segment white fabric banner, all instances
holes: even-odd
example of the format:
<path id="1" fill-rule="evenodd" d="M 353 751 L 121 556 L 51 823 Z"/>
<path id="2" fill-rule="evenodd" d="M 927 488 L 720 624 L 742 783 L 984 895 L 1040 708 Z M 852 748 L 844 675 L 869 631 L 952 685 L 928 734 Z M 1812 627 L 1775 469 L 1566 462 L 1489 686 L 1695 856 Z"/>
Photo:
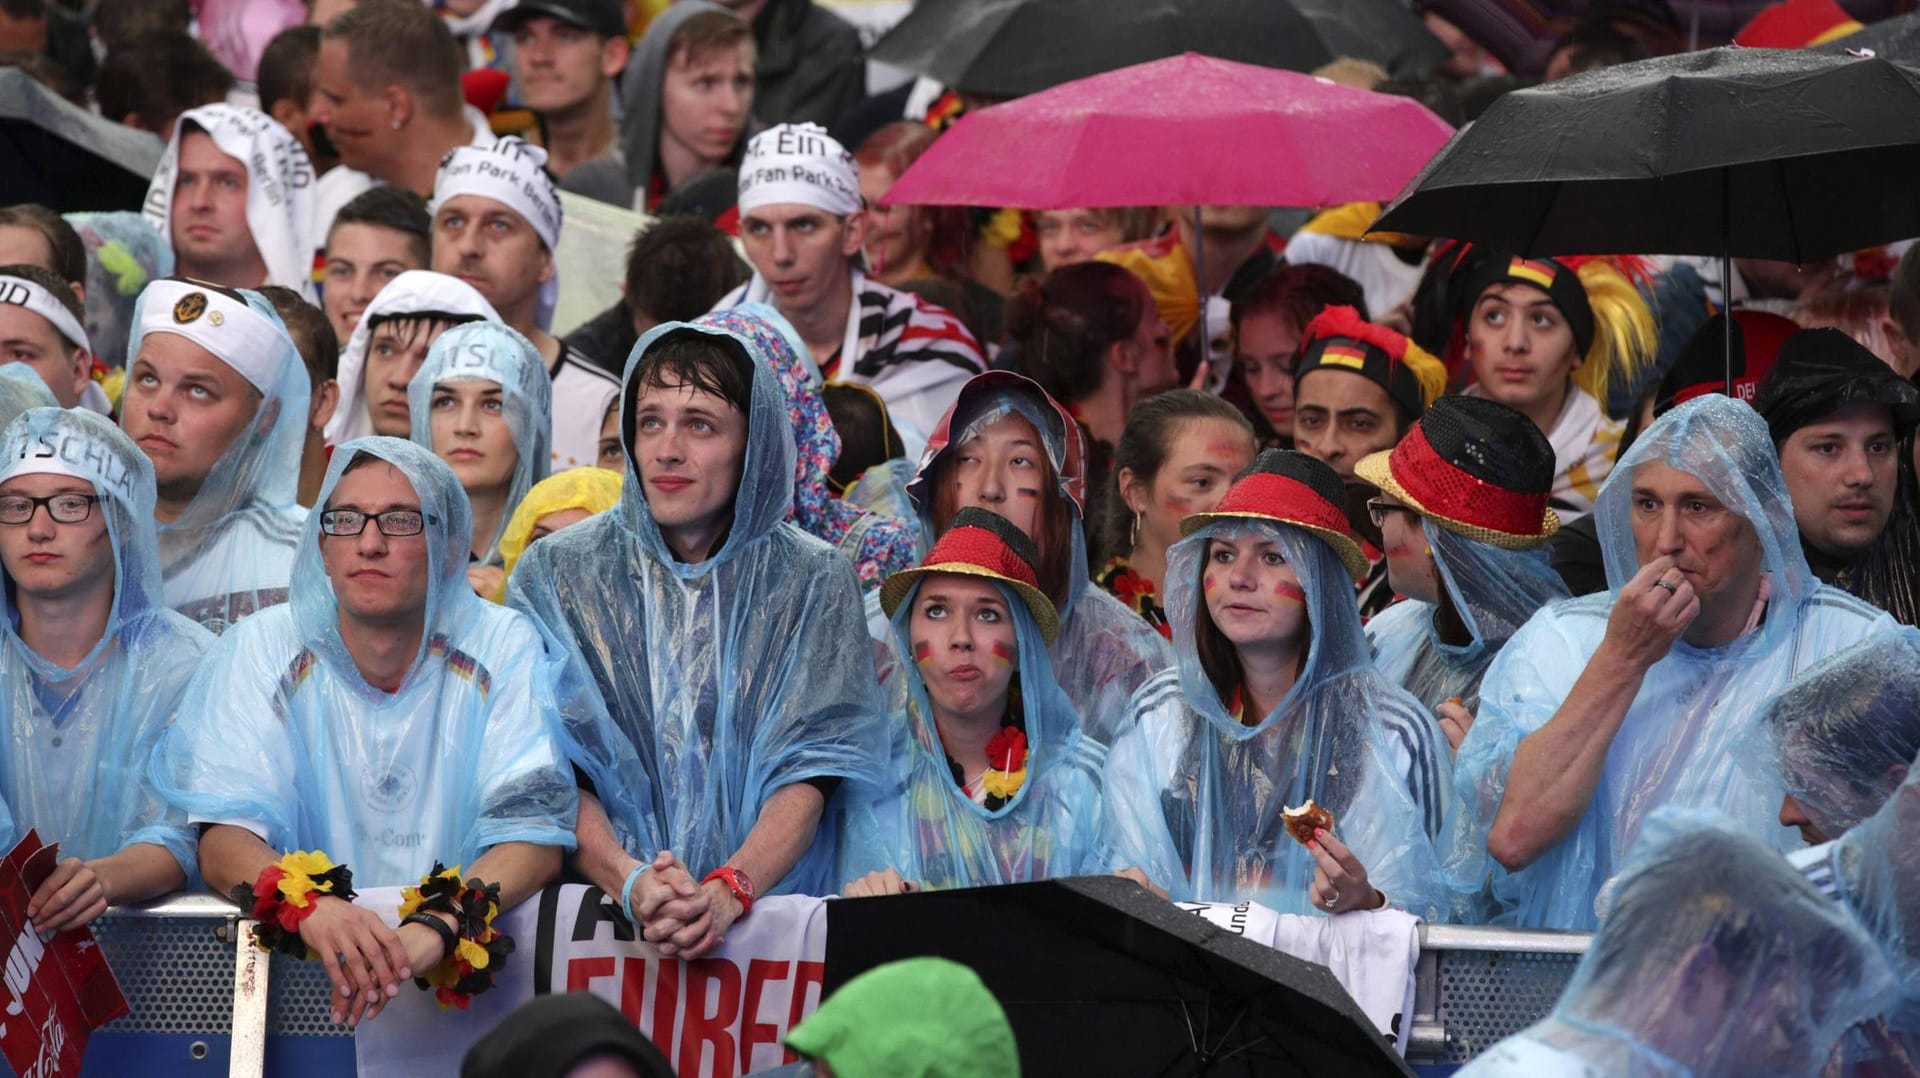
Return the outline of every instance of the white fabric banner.
<path id="1" fill-rule="evenodd" d="M 419 1078 L 423 1075 L 456 1074 L 467 1049 L 517 1006 L 542 993 L 586 990 L 619 1007 L 673 1062 L 681 1075 L 727 1078 L 777 1066 L 787 1058 L 780 1043 L 789 1030 L 819 1005 L 823 978 L 827 919 L 824 898 L 775 896 L 756 901 L 752 915 L 735 926 L 713 957 L 692 963 L 662 957 L 652 946 L 634 939 L 631 928 L 616 913 L 617 902 L 593 887 L 570 885 L 550 888 L 500 917 L 499 925 L 517 944 L 493 989 L 475 998 L 469 1011 L 441 1010 L 430 993 L 410 987 L 355 1036 L 360 1078 Z M 398 888 L 364 891 L 356 901 L 397 924 Z"/>

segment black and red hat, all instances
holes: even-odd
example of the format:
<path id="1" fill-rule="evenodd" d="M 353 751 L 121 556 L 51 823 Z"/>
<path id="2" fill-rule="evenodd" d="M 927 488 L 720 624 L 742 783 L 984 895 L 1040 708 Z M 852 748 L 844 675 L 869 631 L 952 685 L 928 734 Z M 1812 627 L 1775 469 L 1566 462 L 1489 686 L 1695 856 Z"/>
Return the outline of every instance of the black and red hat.
<path id="1" fill-rule="evenodd" d="M 1051 645 L 1058 635 L 1058 611 L 1038 585 L 1036 550 L 1028 537 L 1007 519 L 984 509 L 968 506 L 955 514 L 947 531 L 940 536 L 920 566 L 894 573 L 881 585 L 880 598 L 883 610 L 890 619 L 919 579 L 941 574 L 970 576 L 998 581 L 1011 587 L 1024 601 L 1045 642 Z"/>
<path id="2" fill-rule="evenodd" d="M 1561 522 L 1548 504 L 1556 469 L 1555 452 L 1546 437 L 1524 413 L 1490 399 L 1453 395 L 1438 400 L 1391 451 L 1374 453 L 1356 462 L 1355 475 L 1449 530 L 1473 540 L 1508 549 L 1527 549 L 1540 545 L 1557 532 Z"/>
<path id="3" fill-rule="evenodd" d="M 1346 489 L 1337 472 L 1323 462 L 1295 450 L 1263 450 L 1252 466 L 1235 480 L 1214 510 L 1185 517 L 1180 528 L 1185 536 L 1211 524 L 1240 518 L 1288 524 L 1310 532 L 1330 545 L 1356 581 L 1365 577 L 1370 564 L 1344 510 Z"/>
<path id="4" fill-rule="evenodd" d="M 1405 336 L 1388 327 L 1367 321 L 1351 306 L 1327 306 L 1304 328 L 1294 374 L 1296 383 L 1317 369 L 1337 369 L 1360 375 L 1381 386 L 1400 409 L 1405 423 L 1412 423 L 1444 389 L 1447 374 L 1443 363 Z"/>
<path id="5" fill-rule="evenodd" d="M 1566 320 L 1573 336 L 1577 355 L 1584 357 L 1589 354 L 1595 338 L 1595 316 L 1587 291 L 1575 265 L 1559 259 L 1541 256 L 1529 258 L 1489 249 L 1473 248 L 1464 253 L 1464 259 L 1453 271 L 1448 290 L 1456 308 L 1456 317 L 1465 320 L 1488 288 L 1496 284 L 1513 283 L 1529 285 L 1545 293 Z"/>

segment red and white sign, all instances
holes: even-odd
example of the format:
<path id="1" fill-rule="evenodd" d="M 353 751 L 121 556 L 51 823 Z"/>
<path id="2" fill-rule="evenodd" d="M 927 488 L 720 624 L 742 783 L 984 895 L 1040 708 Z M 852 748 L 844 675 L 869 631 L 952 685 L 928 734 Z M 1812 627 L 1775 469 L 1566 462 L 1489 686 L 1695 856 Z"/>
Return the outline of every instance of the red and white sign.
<path id="1" fill-rule="evenodd" d="M 5 951 L 0 982 L 0 1049 L 19 1078 L 47 1078 L 79 1074 L 90 1031 L 128 1012 L 128 1005 L 90 929 L 74 929 L 43 937 L 29 922 L 25 912 L 32 894 L 58 865 L 58 846 L 46 846 L 30 830 L 0 863 L 0 945 Z"/>

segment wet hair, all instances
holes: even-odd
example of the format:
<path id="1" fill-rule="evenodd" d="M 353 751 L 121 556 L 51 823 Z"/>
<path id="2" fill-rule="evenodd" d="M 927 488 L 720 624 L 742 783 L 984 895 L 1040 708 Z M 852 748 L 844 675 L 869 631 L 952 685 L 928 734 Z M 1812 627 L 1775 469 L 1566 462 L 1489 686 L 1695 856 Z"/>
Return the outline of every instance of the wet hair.
<path id="1" fill-rule="evenodd" d="M 1130 552 L 1131 514 L 1118 487 L 1120 471 L 1127 470 L 1144 481 L 1151 482 L 1164 466 L 1174 441 L 1191 421 L 1213 419 L 1228 423 L 1245 434 L 1250 452 L 1255 446 L 1255 429 L 1239 410 L 1217 395 L 1188 389 L 1175 389 L 1137 403 L 1131 410 L 1110 466 L 1115 488 L 1104 502 L 1109 508 L 1104 524 L 1108 550 L 1116 553 Z"/>
<path id="2" fill-rule="evenodd" d="M 308 371 L 311 388 L 317 390 L 321 384 L 337 376 L 339 348 L 338 338 L 331 322 L 321 309 L 303 299 L 297 292 L 282 286 L 268 285 L 257 289 L 272 305 L 284 324 Z"/>
<path id="3" fill-rule="evenodd" d="M 18 277 L 38 285 L 50 293 L 83 327 L 86 321 L 83 307 L 69 284 L 53 272 L 41 266 L 30 264 L 0 265 L 0 275 Z"/>
<path id="4" fill-rule="evenodd" d="M 233 75 L 198 41 L 183 32 L 167 30 L 146 33 L 104 58 L 96 80 L 95 97 L 103 117 L 123 124 L 129 116 L 138 115 L 141 126 L 163 138 L 169 137 L 175 120 L 186 110 L 223 100 L 236 83 Z"/>
<path id="5" fill-rule="evenodd" d="M 697 62 L 716 52 L 735 49 L 743 42 L 753 40 L 753 32 L 749 24 L 730 11 L 705 11 L 690 17 L 677 28 L 667 42 L 664 67 Z"/>
<path id="6" fill-rule="evenodd" d="M 388 312 L 367 316 L 368 342 L 367 348 L 371 349 L 373 335 L 379 330 L 391 326 L 391 333 L 403 347 L 410 348 L 423 333 L 433 338 L 455 326 L 483 320 L 482 316 L 462 313 L 458 314 L 439 311 L 412 311 L 408 312 Z"/>
<path id="7" fill-rule="evenodd" d="M 638 401 L 642 388 L 659 389 L 687 387 L 724 399 L 745 417 L 750 416 L 753 369 L 753 362 L 742 345 L 732 338 L 689 329 L 668 332 L 652 343 L 636 364 L 630 376 L 630 404 Z M 622 431 L 626 442 L 631 445 L 632 430 Z"/>
<path id="8" fill-rule="evenodd" d="M 645 315 L 657 323 L 692 320 L 712 309 L 717 302 L 749 276 L 726 234 L 706 219 L 691 215 L 676 215 L 662 218 L 635 236 L 629 251 L 626 267 L 626 302 L 630 311 Z"/>
<path id="9" fill-rule="evenodd" d="M 430 265 L 431 247 L 431 219 L 425 199 L 416 193 L 392 184 L 377 184 L 351 199 L 340 208 L 329 227 L 328 238 L 332 236 L 332 230 L 343 224 L 364 224 L 390 229 L 407 235 L 418 269 Z"/>
<path id="10" fill-rule="evenodd" d="M 365 0 L 336 18 L 323 30 L 323 40 L 337 40 L 347 44 L 350 76 L 360 89 L 374 93 L 390 85 L 399 85 L 417 96 L 426 112 L 444 119 L 459 116 L 464 100 L 460 81 L 465 65 L 460 49 L 443 19 L 430 7 L 412 0 Z"/>
<path id="11" fill-rule="evenodd" d="M 88 264 L 86 248 L 76 230 L 61 215 L 45 206 L 33 202 L 0 207 L 0 225 L 29 229 L 38 232 L 47 242 L 52 255 L 53 264 L 43 268 L 63 279 L 63 288 L 55 291 L 71 292 L 72 284 L 86 282 Z"/>
<path id="12" fill-rule="evenodd" d="M 1039 281 L 1028 280 L 1007 306 L 1008 336 L 1019 345 L 1022 370 L 1056 400 L 1070 404 L 1090 398 L 1101 388 L 1107 373 L 1107 351 L 1114 343 L 1133 339 L 1152 301 L 1143 282 L 1129 270 L 1108 262 L 1092 261 L 1060 267 Z"/>
<path id="13" fill-rule="evenodd" d="M 881 398 L 866 385 L 831 381 L 822 388 L 822 397 L 842 446 L 828 477 L 835 494 L 842 492 L 870 468 L 903 454 L 904 447 Z"/>
<path id="14" fill-rule="evenodd" d="M 313 69 L 321 40 L 321 30 L 318 26 L 302 25 L 283 30 L 271 40 L 261 54 L 258 64 L 256 81 L 261 111 L 270 113 L 274 104 L 282 100 L 293 100 L 304 106 L 311 94 Z"/>

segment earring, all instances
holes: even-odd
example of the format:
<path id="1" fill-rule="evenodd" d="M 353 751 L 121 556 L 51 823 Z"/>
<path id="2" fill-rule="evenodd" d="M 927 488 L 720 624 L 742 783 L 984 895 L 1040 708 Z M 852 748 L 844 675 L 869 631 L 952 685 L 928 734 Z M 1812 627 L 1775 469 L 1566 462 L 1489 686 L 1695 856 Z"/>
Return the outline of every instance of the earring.
<path id="1" fill-rule="evenodd" d="M 1137 547 L 1138 543 L 1138 533 L 1140 524 L 1141 514 L 1137 511 L 1133 516 L 1130 532 L 1129 546 L 1130 550 Z"/>
<path id="2" fill-rule="evenodd" d="M 391 129 L 396 132 L 401 130 L 403 125 L 398 121 L 393 121 L 390 125 Z"/>

